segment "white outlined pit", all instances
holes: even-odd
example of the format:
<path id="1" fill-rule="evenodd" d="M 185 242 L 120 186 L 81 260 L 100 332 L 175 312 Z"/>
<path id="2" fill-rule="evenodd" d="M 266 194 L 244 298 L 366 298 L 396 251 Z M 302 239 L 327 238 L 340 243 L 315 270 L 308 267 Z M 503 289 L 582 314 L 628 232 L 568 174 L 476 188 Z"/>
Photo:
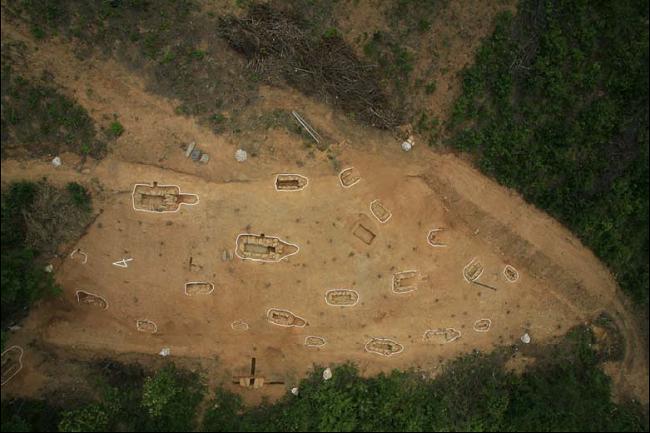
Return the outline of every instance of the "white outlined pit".
<path id="1" fill-rule="evenodd" d="M 215 287 L 213 283 L 207 282 L 186 282 L 184 291 L 186 296 L 204 295 L 208 295 L 213 292 Z"/>
<path id="2" fill-rule="evenodd" d="M 393 292 L 397 294 L 402 294 L 411 292 L 417 290 L 417 285 L 419 274 L 417 270 L 406 270 L 408 271 L 403 271 L 393 274 L 391 286 Z"/>
<path id="3" fill-rule="evenodd" d="M 307 187 L 309 182 L 307 177 L 299 174 L 285 173 L 277 174 L 275 179 L 274 186 L 276 191 L 285 192 L 300 191 Z"/>
<path id="4" fill-rule="evenodd" d="M 315 348 L 322 347 L 327 344 L 326 343 L 326 339 L 324 337 L 316 336 L 307 336 L 304 341 L 304 345 L 307 347 L 313 347 Z"/>
<path id="5" fill-rule="evenodd" d="M 236 320 L 231 323 L 231 328 L 236 331 L 247 331 L 249 328 L 249 324 L 242 320 Z"/>
<path id="6" fill-rule="evenodd" d="M 135 211 L 158 213 L 174 213 L 180 210 L 181 205 L 186 205 L 191 206 L 199 203 L 199 196 L 196 194 L 181 193 L 179 185 L 158 185 L 156 181 L 152 184 L 135 184 L 132 193 L 132 204 Z"/>
<path id="7" fill-rule="evenodd" d="M 333 306 L 348 307 L 352 307 L 358 304 L 359 300 L 359 294 L 357 291 L 350 289 L 331 289 L 326 292 L 325 296 L 325 300 L 328 305 Z"/>
<path id="8" fill-rule="evenodd" d="M 439 344 L 445 344 L 450 343 L 456 340 L 461 337 L 461 332 L 453 328 L 438 328 L 426 330 L 423 336 L 423 340 L 426 342 L 436 342 Z"/>
<path id="9" fill-rule="evenodd" d="M 404 350 L 404 346 L 391 339 L 387 338 L 378 337 L 374 337 L 366 343 L 364 347 L 365 351 L 387 357 L 391 357 L 400 353 Z"/>
<path id="10" fill-rule="evenodd" d="M 361 180 L 360 174 L 355 167 L 350 167 L 341 171 L 338 176 L 340 184 L 344 188 L 349 188 L 353 186 Z"/>
<path id="11" fill-rule="evenodd" d="M 505 277 L 508 282 L 512 283 L 516 282 L 519 278 L 519 274 L 517 270 L 512 266 L 507 264 L 504 268 L 503 273 Z"/>
<path id="12" fill-rule="evenodd" d="M 475 321 L 473 325 L 473 329 L 474 331 L 484 333 L 489 331 L 491 327 L 492 321 L 489 319 L 480 319 L 476 321 Z"/>
<path id="13" fill-rule="evenodd" d="M 82 290 L 77 290 L 75 293 L 76 298 L 78 303 L 95 307 L 99 308 L 103 310 L 107 310 L 109 306 L 108 302 L 105 298 L 99 295 L 95 294 Z"/>
<path id="14" fill-rule="evenodd" d="M 79 248 L 77 248 L 71 252 L 70 257 L 72 259 L 78 254 L 84 257 L 82 259 L 81 262 L 82 264 L 86 264 L 88 260 L 88 254 L 84 252 Z"/>
<path id="15" fill-rule="evenodd" d="M 146 319 L 140 319 L 136 320 L 136 328 L 139 332 L 150 333 L 148 334 L 153 334 L 157 333 L 157 327 L 156 323 L 150 320 Z"/>
<path id="16" fill-rule="evenodd" d="M 448 245 L 447 243 L 443 242 L 439 239 L 440 234 L 447 230 L 444 228 L 434 228 L 429 231 L 427 235 L 427 242 L 430 246 L 435 247 L 447 247 Z"/>
<path id="17" fill-rule="evenodd" d="M 0 356 L 1 360 L 1 380 L 0 385 L 4 386 L 7 383 L 23 369 L 22 359 L 24 352 L 20 346 L 14 345 L 3 351 Z"/>
<path id="18" fill-rule="evenodd" d="M 392 216 L 392 214 L 377 198 L 370 203 L 370 210 L 372 214 L 379 222 L 383 224 L 387 222 Z"/>
<path id="19" fill-rule="evenodd" d="M 239 259 L 266 262 L 278 262 L 299 252 L 299 245 L 288 243 L 277 237 L 246 233 L 242 233 L 237 236 L 236 240 L 235 253 Z"/>
<path id="20" fill-rule="evenodd" d="M 475 256 L 463 269 L 463 276 L 465 280 L 469 283 L 477 281 L 484 271 L 484 267 L 479 260 Z"/>
<path id="21" fill-rule="evenodd" d="M 304 319 L 296 315 L 288 310 L 272 308 L 267 311 L 267 319 L 271 324 L 284 327 L 305 327 L 307 323 Z"/>

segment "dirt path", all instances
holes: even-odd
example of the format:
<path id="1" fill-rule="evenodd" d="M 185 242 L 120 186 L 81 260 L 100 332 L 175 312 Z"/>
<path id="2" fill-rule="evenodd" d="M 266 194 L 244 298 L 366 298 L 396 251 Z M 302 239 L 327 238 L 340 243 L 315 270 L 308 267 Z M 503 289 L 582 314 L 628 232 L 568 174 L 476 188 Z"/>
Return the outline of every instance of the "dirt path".
<path id="1" fill-rule="evenodd" d="M 126 131 L 102 162 L 87 161 L 82 167 L 75 155 L 62 155 L 64 166 L 56 169 L 46 161 L 2 161 L 2 182 L 47 177 L 52 183 L 79 182 L 91 187 L 100 215 L 77 245 L 90 255 L 84 266 L 63 252 L 55 261 L 57 279 L 64 289 L 63 297 L 35 307 L 21 330 L 13 334 L 9 343 L 53 349 L 69 356 L 154 357 L 162 347 L 171 347 L 173 360 L 197 359 L 216 384 L 247 371 L 251 357 L 257 357 L 263 375 L 280 378 L 290 387 L 313 365 L 355 360 L 366 375 L 397 368 L 417 367 L 434 375 L 444 361 L 474 349 L 486 351 L 499 345 L 515 343 L 525 330 L 542 343 L 606 310 L 613 315 L 627 342 L 625 361 L 607 367 L 621 393 L 630 392 L 643 402 L 648 402 L 647 359 L 634 321 L 620 301 L 616 283 L 605 267 L 564 227 L 452 155 L 439 155 L 418 144 L 410 154 L 401 152 L 395 136 L 360 126 L 327 107 L 288 90 L 263 88 L 252 110 L 295 109 L 307 115 L 319 131 L 333 142 L 330 153 L 307 149 L 301 139 L 280 129 L 249 136 L 263 144 L 257 157 L 240 164 L 232 156 L 241 143 L 231 136 L 216 136 L 190 118 L 175 115 L 175 102 L 147 92 L 145 82 L 114 61 L 78 60 L 67 43 L 57 41 L 36 47 L 24 30 L 2 25 L 3 37 L 24 41 L 30 48 L 26 55 L 35 72 L 45 69 L 101 123 L 117 114 Z M 223 250 L 232 252 L 239 233 L 265 233 L 299 245 L 301 252 L 278 263 L 222 260 Z M 178 184 L 183 192 L 198 194 L 201 200 L 197 206 L 183 206 L 178 213 L 154 214 L 134 211 L 131 194 L 135 183 Z M 2 390 L 3 394 L 37 395 L 60 375 L 48 360 L 27 351 L 24 371 Z M 404 345 L 404 353 L 385 359 L 364 351 L 364 345 L 371 337 L 388 337 Z M 273 188 L 274 174 L 289 172 L 308 176 L 310 185 L 302 192 L 281 193 Z M 305 328 L 280 328 L 266 321 L 268 308 L 284 308 L 308 320 Z M 327 306 L 323 294 L 331 288 L 350 288 L 360 293 L 359 305 L 349 308 Z M 419 271 L 416 292 L 397 295 L 391 289 L 392 274 L 412 269 Z M 422 340 L 426 329 L 452 327 L 461 331 L 463 337 L 451 344 L 433 344 Z M 462 268 L 476 256 L 485 267 L 481 282 L 498 287 L 497 292 L 465 282 Z M 107 298 L 110 308 L 102 312 L 77 304 L 75 293 L 80 288 Z M 198 165 L 184 158 L 182 145 L 194 140 L 212 156 L 209 165 Z M 183 285 L 189 281 L 209 281 L 216 285 L 214 293 L 201 297 L 186 297 Z M 350 166 L 357 168 L 363 179 L 351 189 L 340 188 L 337 170 Z M 377 198 L 393 213 L 386 225 L 373 218 L 368 205 Z M 257 402 L 262 395 L 279 396 L 285 387 L 271 387 L 245 393 L 246 401 Z M 433 248 L 426 242 L 429 229 L 442 228 L 446 248 Z M 135 322 L 141 318 L 155 321 L 159 332 L 152 335 L 136 331 Z M 361 220 L 375 237 L 369 246 L 353 234 Z M 327 345 L 319 349 L 303 347 L 306 335 L 325 336 Z M 490 318 L 494 326 L 485 334 L 472 331 L 474 320 Z M 506 263 L 518 269 L 521 278 L 514 284 L 502 276 Z M 111 264 L 127 256 L 135 259 L 127 269 Z M 250 328 L 241 332 L 230 325 L 244 319 Z"/>

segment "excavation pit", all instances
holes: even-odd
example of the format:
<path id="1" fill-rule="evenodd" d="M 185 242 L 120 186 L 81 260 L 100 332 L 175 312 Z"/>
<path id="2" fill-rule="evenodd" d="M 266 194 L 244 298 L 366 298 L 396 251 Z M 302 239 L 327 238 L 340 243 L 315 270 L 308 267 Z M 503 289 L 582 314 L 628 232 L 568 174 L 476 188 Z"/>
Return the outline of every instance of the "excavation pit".
<path id="1" fill-rule="evenodd" d="M 102 297 L 98 295 L 88 292 L 81 290 L 77 290 L 75 294 L 79 304 L 96 308 L 103 310 L 108 309 L 108 302 Z"/>
<path id="2" fill-rule="evenodd" d="M 308 336 L 305 338 L 304 345 L 307 347 L 321 347 L 325 345 L 327 340 L 323 337 L 315 336 Z"/>
<path id="3" fill-rule="evenodd" d="M 285 258 L 297 253 L 300 248 L 296 245 L 285 242 L 276 237 L 267 237 L 262 234 L 258 235 L 254 234 L 240 234 L 236 240 L 236 247 L 235 251 L 237 256 L 243 260 L 249 260 L 267 262 L 278 262 Z"/>
<path id="4" fill-rule="evenodd" d="M 275 189 L 278 191 L 299 191 L 305 188 L 308 184 L 308 178 L 304 176 L 297 174 L 277 174 L 275 181 Z"/>
<path id="5" fill-rule="evenodd" d="M 476 258 L 473 258 L 463 269 L 463 276 L 467 282 L 473 282 L 477 281 L 484 271 L 484 267 L 480 261 Z"/>
<path id="6" fill-rule="evenodd" d="M 144 184 L 136 184 L 133 190 L 132 197 L 134 210 L 138 211 L 158 213 L 171 213 L 179 211 L 181 205 L 196 205 L 199 201 L 198 195 L 181 193 L 179 185 L 158 185 L 155 181 L 152 185 Z"/>
<path id="7" fill-rule="evenodd" d="M 327 291 L 325 297 L 326 303 L 331 306 L 351 307 L 356 305 L 359 300 L 359 294 L 355 290 L 347 289 L 333 289 Z"/>
<path id="8" fill-rule="evenodd" d="M 427 236 L 427 243 L 433 247 L 447 247 L 447 243 L 441 240 L 441 234 L 446 230 L 443 228 L 437 228 L 430 230 Z"/>
<path id="9" fill-rule="evenodd" d="M 424 334 L 423 339 L 426 342 L 441 344 L 446 344 L 454 341 L 461 337 L 461 332 L 453 328 L 439 328 L 427 330 Z"/>
<path id="10" fill-rule="evenodd" d="M 153 321 L 146 319 L 141 319 L 136 321 L 136 327 L 139 332 L 153 334 L 157 333 L 157 325 Z"/>
<path id="11" fill-rule="evenodd" d="M 361 180 L 360 174 L 356 168 L 351 167 L 343 170 L 339 173 L 339 180 L 341 185 L 345 188 L 350 188 Z"/>
<path id="12" fill-rule="evenodd" d="M 185 294 L 188 296 L 207 295 L 213 292 L 214 288 L 214 284 L 207 282 L 189 282 L 185 284 Z"/>
<path id="13" fill-rule="evenodd" d="M 390 219 L 392 215 L 390 211 L 378 200 L 373 200 L 370 204 L 370 210 L 374 217 L 381 223 L 386 223 Z"/>
<path id="14" fill-rule="evenodd" d="M 365 344 L 365 351 L 387 357 L 393 356 L 401 353 L 404 349 L 403 345 L 400 344 L 393 340 L 386 338 L 373 338 Z"/>
<path id="15" fill-rule="evenodd" d="M 519 274 L 517 270 L 512 266 L 510 265 L 506 265 L 503 271 L 503 273 L 505 277 L 508 282 L 512 283 L 516 282 L 519 278 Z"/>
<path id="16" fill-rule="evenodd" d="M 392 280 L 392 291 L 397 294 L 402 294 L 411 292 L 417 290 L 417 285 L 419 273 L 415 270 L 409 270 L 400 272 L 394 274 Z"/>
<path id="17" fill-rule="evenodd" d="M 22 361 L 23 353 L 24 353 L 22 348 L 18 346 L 12 346 L 1 353 L 1 385 L 3 386 L 7 383 L 21 371 L 23 367 Z"/>
<path id="18" fill-rule="evenodd" d="M 307 322 L 303 319 L 291 312 L 287 310 L 272 308 L 267 311 L 267 319 L 270 323 L 278 326 L 287 327 L 302 327 L 306 326 Z"/>

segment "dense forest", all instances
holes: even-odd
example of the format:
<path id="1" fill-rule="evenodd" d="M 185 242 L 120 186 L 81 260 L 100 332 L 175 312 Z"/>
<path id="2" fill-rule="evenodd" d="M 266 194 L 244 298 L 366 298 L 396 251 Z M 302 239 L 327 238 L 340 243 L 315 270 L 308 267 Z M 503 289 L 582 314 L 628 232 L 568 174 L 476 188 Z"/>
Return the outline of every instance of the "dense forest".
<path id="1" fill-rule="evenodd" d="M 477 51 L 475 63 L 464 72 L 462 96 L 458 99 L 451 122 L 454 133 L 451 142 L 458 149 L 471 153 L 482 170 L 502 183 L 521 192 L 525 198 L 556 217 L 574 231 L 613 271 L 621 285 L 638 304 L 647 306 L 649 286 L 648 249 L 649 144 L 648 125 L 648 3 L 642 0 L 602 1 L 573 0 L 569 1 L 525 0 L 520 3 L 517 15 L 506 13 L 499 16 L 493 33 Z"/>
<path id="2" fill-rule="evenodd" d="M 570 331 L 564 340 L 541 350 L 547 354 L 546 360 L 530 367 L 521 375 L 509 371 L 504 365 L 516 352 L 516 348 L 502 348 L 490 354 L 472 353 L 447 364 L 441 374 L 432 379 L 417 371 L 397 371 L 368 378 L 362 377 L 354 365 L 346 364 L 333 367 L 333 378 L 327 381 L 323 380 L 323 367 L 318 367 L 298 385 L 298 396 L 288 392 L 279 402 L 253 407 L 244 407 L 240 396 L 219 387 L 209 394 L 202 377 L 170 365 L 152 374 L 144 371 L 140 365 L 122 365 L 108 360 L 96 364 L 99 400 L 74 407 L 61 407 L 52 402 L 24 400 L 2 401 L 2 431 L 254 431 L 647 431 L 648 425 L 640 405 L 632 403 L 615 404 L 611 400 L 609 379 L 598 366 L 604 357 L 592 348 L 593 336 L 588 328 L 581 327 Z M 201 400 L 208 398 L 208 403 L 202 411 Z"/>

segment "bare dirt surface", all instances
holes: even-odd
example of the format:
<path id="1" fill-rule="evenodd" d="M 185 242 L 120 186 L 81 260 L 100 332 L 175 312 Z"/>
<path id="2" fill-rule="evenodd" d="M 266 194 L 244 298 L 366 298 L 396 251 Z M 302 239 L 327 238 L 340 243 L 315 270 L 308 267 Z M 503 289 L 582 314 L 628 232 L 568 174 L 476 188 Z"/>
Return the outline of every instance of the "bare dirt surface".
<path id="1" fill-rule="evenodd" d="M 209 384 L 223 383 L 242 392 L 248 402 L 258 402 L 262 396 L 277 397 L 299 380 L 312 365 L 355 361 L 364 374 L 414 366 L 434 375 L 444 361 L 475 349 L 487 352 L 497 346 L 516 343 L 525 331 L 538 343 L 550 340 L 606 310 L 613 316 L 626 341 L 625 360 L 608 366 L 618 391 L 648 403 L 647 360 L 637 328 L 620 299 L 619 290 L 611 274 L 567 229 L 453 155 L 436 154 L 421 144 L 405 154 L 394 135 L 359 126 L 336 111 L 292 91 L 263 87 L 253 110 L 287 109 L 306 114 L 316 129 L 333 143 L 328 153 L 307 149 L 300 137 L 278 128 L 250 138 L 259 142 L 258 156 L 238 164 L 233 152 L 243 144 L 231 136 L 217 136 L 188 117 L 176 115 L 173 101 L 146 92 L 143 80 L 113 61 L 78 60 L 64 41 L 40 43 L 37 51 L 25 30 L 2 25 L 2 37 L 25 41 L 31 49 L 26 54 L 35 71 L 48 68 L 61 86 L 78 100 L 99 123 L 117 114 L 125 130 L 100 163 L 64 153 L 62 167 L 54 168 L 48 160 L 2 161 L 2 182 L 46 177 L 56 185 L 74 180 L 91 188 L 97 217 L 77 244 L 68 246 L 53 263 L 63 297 L 38 304 L 8 343 L 24 346 L 23 370 L 2 390 L 2 394 L 34 396 L 50 391 L 53 381 L 75 380 L 71 371 L 62 372 L 61 360 L 86 360 L 105 356 L 154 364 L 162 347 L 170 347 L 172 360 L 207 373 Z M 132 205 L 133 185 L 152 182 L 179 186 L 183 193 L 198 194 L 200 201 L 173 213 L 136 212 Z M 243 232 L 276 236 L 299 247 L 298 253 L 272 264 L 242 259 L 233 254 L 237 236 Z M 233 378 L 248 371 L 251 358 L 256 357 L 259 374 L 285 383 L 247 391 L 231 383 Z M 310 179 L 307 187 L 299 191 L 275 191 L 275 176 L 280 173 L 297 173 Z M 304 327 L 278 327 L 267 320 L 268 309 L 287 309 L 307 322 Z M 360 301 L 352 307 L 328 306 L 324 295 L 331 289 L 355 289 Z M 398 295 L 391 290 L 393 273 L 418 270 L 417 290 Z M 387 358 L 363 349 L 372 338 L 388 338 L 403 346 L 403 351 Z M 425 331 L 438 328 L 456 328 L 463 336 L 445 345 L 423 341 Z M 485 267 L 478 281 L 497 290 L 466 282 L 462 268 L 476 256 Z M 183 146 L 195 140 L 212 159 L 204 166 L 185 159 Z M 103 310 L 77 302 L 75 291 L 84 290 L 104 297 L 110 308 Z M 216 288 L 207 295 L 186 296 L 186 282 L 212 282 Z M 338 171 L 354 166 L 362 180 L 350 188 L 341 187 Z M 370 203 L 377 199 L 393 214 L 383 224 L 370 213 Z M 427 243 L 428 232 L 443 227 L 447 247 L 435 248 Z M 369 244 L 353 234 L 360 220 L 374 236 Z M 157 333 L 138 332 L 135 322 L 145 319 L 156 323 Z M 305 336 L 323 336 L 328 343 L 320 348 L 305 347 Z M 502 271 L 508 263 L 520 273 L 516 283 L 507 282 Z M 487 318 L 493 322 L 488 333 L 474 332 L 474 321 Z M 85 265 L 68 256 L 77 247 L 89 255 Z M 248 329 L 230 326 L 235 321 L 246 321 Z M 131 258 L 126 268 L 112 263 Z"/>

